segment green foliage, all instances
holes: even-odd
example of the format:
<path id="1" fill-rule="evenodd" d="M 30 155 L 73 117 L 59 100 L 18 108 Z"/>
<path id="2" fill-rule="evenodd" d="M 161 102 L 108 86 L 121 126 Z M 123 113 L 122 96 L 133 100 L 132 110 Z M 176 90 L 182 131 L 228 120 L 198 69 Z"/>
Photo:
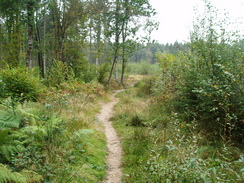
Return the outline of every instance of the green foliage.
<path id="1" fill-rule="evenodd" d="M 69 67 L 64 63 L 60 61 L 56 60 L 55 59 L 50 67 L 49 67 L 45 81 L 46 85 L 51 86 L 53 86 L 58 87 L 61 83 L 65 82 L 68 78 L 69 72 Z"/>
<path id="2" fill-rule="evenodd" d="M 126 69 L 126 71 L 130 74 L 134 74 L 147 75 L 151 75 L 156 74 L 159 70 L 159 69 L 158 65 L 154 64 L 150 64 L 150 63 L 143 61 L 145 62 L 135 63 L 128 63 Z"/>
<path id="3" fill-rule="evenodd" d="M 0 128 L 0 163 L 6 164 L 25 178 L 27 182 L 40 182 L 44 181 L 49 182 L 81 182 L 85 181 L 90 182 L 98 182 L 103 180 L 106 172 L 106 164 L 105 160 L 106 154 L 106 141 L 104 135 L 93 128 L 94 115 L 98 112 L 98 106 L 95 101 L 95 96 L 102 96 L 104 89 L 99 83 L 82 84 L 78 82 L 71 83 L 62 83 L 59 89 L 63 89 L 55 94 L 51 91 L 49 95 L 43 103 L 35 102 L 28 102 L 20 103 L 10 98 L 4 100 L 0 106 L 0 113 L 8 111 L 9 118 L 4 118 L 5 121 L 15 115 L 22 117 L 18 127 L 12 126 L 8 128 L 4 127 Z M 5 179 L 0 173 L 0 180 Z"/>
<path id="4" fill-rule="evenodd" d="M 97 77 L 97 73 L 95 72 L 97 72 L 96 65 L 87 63 L 85 63 L 80 71 L 81 73 L 81 77 L 80 79 L 85 82 L 87 83 L 91 82 Z"/>
<path id="5" fill-rule="evenodd" d="M 187 64 L 188 71 L 182 74 L 182 83 L 178 83 L 179 95 L 177 107 L 183 113 L 187 112 L 184 120 L 191 121 L 195 127 L 196 127 L 210 137 L 209 138 L 213 140 L 220 137 L 226 141 L 231 140 L 241 143 L 244 138 L 244 128 L 242 120 L 243 112 L 243 91 L 244 87 L 243 80 L 243 51 L 237 43 L 238 41 L 233 40 L 237 37 L 229 37 L 220 23 L 214 23 L 214 17 L 212 17 L 211 12 L 215 13 L 211 5 L 207 4 L 206 7 L 209 13 L 200 23 L 192 34 L 190 46 L 192 51 L 188 56 L 187 60 Z M 222 29 L 222 33 L 218 31 Z"/>
<path id="6" fill-rule="evenodd" d="M 206 129 L 206 131 L 212 131 L 213 133 L 220 134 L 225 138 L 231 139 L 236 140 L 239 138 L 244 138 L 236 134 L 243 135 L 243 127 L 240 120 L 243 115 L 242 109 L 243 103 L 242 99 L 243 93 L 242 94 L 243 87 L 242 83 L 237 79 L 238 75 L 234 75 L 230 73 L 229 69 L 220 64 L 215 65 L 219 71 L 218 75 L 213 77 L 205 76 L 199 73 L 194 72 L 194 76 L 192 76 L 193 73 L 189 74 L 188 80 L 184 82 L 187 84 L 181 89 L 181 102 L 179 107 L 186 106 L 187 111 L 189 111 L 188 115 L 192 120 L 194 117 L 197 122 L 200 129 Z"/>
<path id="7" fill-rule="evenodd" d="M 23 116 L 20 115 L 15 113 L 14 111 L 4 110 L 0 110 L 0 130 L 10 129 L 15 128 L 19 128 L 20 126 L 21 121 L 23 120 Z"/>
<path id="8" fill-rule="evenodd" d="M 103 83 L 101 84 L 105 84 L 107 81 L 109 73 L 110 67 L 109 69 L 109 65 L 110 64 L 106 63 L 104 64 L 99 67 L 99 71 L 98 82 Z"/>
<path id="9" fill-rule="evenodd" d="M 243 112 L 243 92 L 244 88 L 243 79 L 243 51 L 239 43 L 240 42 L 235 33 L 229 35 L 223 26 L 223 22 L 215 21 L 215 10 L 206 0 L 206 13 L 203 18 L 198 20 L 191 35 L 191 41 L 189 44 L 190 52 L 180 53 L 173 55 L 162 53 L 156 55 L 161 68 L 161 72 L 156 81 L 152 90 L 158 101 L 160 101 L 170 109 L 179 114 L 180 121 L 188 123 L 194 129 L 198 132 L 205 134 L 208 139 L 214 141 L 222 139 L 226 141 L 231 141 L 242 144 L 244 137 L 244 128 L 242 120 Z"/>
<path id="10" fill-rule="evenodd" d="M 11 157 L 17 154 L 18 153 L 23 152 L 27 149 L 25 147 L 26 141 L 23 141 L 24 138 L 29 138 L 30 134 L 26 135 L 22 134 L 20 129 L 26 126 L 33 125 L 37 124 L 35 122 L 36 116 L 29 112 L 27 108 L 24 109 L 22 108 L 26 106 L 24 104 L 22 105 L 17 102 L 12 100 L 8 97 L 0 106 L 0 158 L 1 162 L 11 162 Z"/>
<path id="11" fill-rule="evenodd" d="M 135 87 L 139 88 L 138 89 L 138 96 L 142 97 L 143 96 L 147 96 L 151 94 L 152 94 L 152 90 L 154 86 L 155 82 L 155 80 L 156 78 L 152 76 L 151 77 L 147 77 L 135 84 Z"/>
<path id="12" fill-rule="evenodd" d="M 145 95 L 140 95 L 141 89 L 147 80 L 140 81 L 136 84 L 136 88 L 132 88 L 118 95 L 121 100 L 115 108 L 116 112 L 113 121 L 116 128 L 123 141 L 123 146 L 124 156 L 123 160 L 124 174 L 123 180 L 126 182 L 152 182 L 150 183 L 164 182 L 243 182 L 243 151 L 234 146 L 228 145 L 221 143 L 213 143 L 210 138 L 206 138 L 205 133 L 197 133 L 196 127 L 186 121 L 182 121 L 182 114 L 174 113 L 174 101 L 177 95 L 172 95 L 172 91 L 177 91 L 177 87 L 174 85 L 179 83 L 171 79 L 171 71 L 169 71 L 176 60 L 172 60 L 170 66 L 164 68 L 166 72 L 157 78 L 159 80 L 163 78 L 170 82 L 168 86 L 174 87 L 174 90 L 163 90 L 164 84 L 161 89 L 160 85 L 154 85 L 153 93 Z M 172 96 L 168 97 L 163 96 L 166 91 Z M 182 54 L 180 58 L 186 58 Z M 148 102 L 141 103 L 143 100 Z M 143 126 L 137 125 L 142 123 Z M 132 121 L 135 125 L 131 125 Z M 178 77 L 176 74 L 176 78 L 182 78 Z"/>
<path id="13" fill-rule="evenodd" d="M 230 150 L 224 147 L 221 151 L 221 156 L 216 157 L 216 150 L 211 153 L 213 154 L 209 154 L 207 159 L 203 159 L 199 157 L 200 149 L 197 144 L 198 138 L 194 137 L 188 139 L 183 136 L 179 136 L 174 142 L 170 140 L 166 142 L 164 146 L 158 147 L 157 146 L 157 150 L 151 150 L 151 156 L 148 161 L 144 167 L 144 174 L 143 179 L 152 182 L 214 182 L 223 182 L 227 181 L 234 182 L 241 182 L 244 180 L 242 175 L 244 171 L 240 168 L 244 165 L 243 156 L 240 156 L 232 162 L 229 162 L 222 158 L 228 158 Z M 205 153 L 210 153 L 206 151 Z"/>
<path id="14" fill-rule="evenodd" d="M 31 111 L 33 109 L 29 109 L 25 107 L 25 103 L 23 104 L 19 104 L 21 103 L 17 102 L 10 98 L 6 98 L 0 105 L 0 130 L 13 129 L 17 129 L 26 125 L 36 125 L 36 120 L 37 118 L 38 117 L 31 113 Z M 22 108 L 24 107 L 25 109 Z"/>
<path id="15" fill-rule="evenodd" d="M 9 135 L 7 135 L 0 141 L 4 141 L 5 144 L 2 144 L 1 143 L 0 149 L 1 153 L 0 154 L 0 161 L 5 163 L 10 162 L 11 162 L 11 159 L 14 154 L 21 153 L 25 151 L 25 149 L 23 145 L 19 141 L 15 141 L 13 142 L 12 140 Z M 4 131 L 3 133 L 1 130 L 1 136 L 3 136 Z M 8 144 L 5 143 L 10 143 Z M 10 139 L 8 139 L 9 137 Z"/>
<path id="16" fill-rule="evenodd" d="M 0 85 L 2 93 L 1 92 L 1 97 L 5 97 L 9 96 L 13 98 L 15 98 L 22 102 L 26 100 L 36 101 L 40 92 L 41 92 L 41 88 L 42 86 L 38 76 L 37 77 L 33 70 L 28 70 L 25 68 L 20 67 L 16 68 L 9 68 L 5 69 L 0 73 L 1 77 L 1 80 Z"/>
<path id="17" fill-rule="evenodd" d="M 27 179 L 22 175 L 20 173 L 14 172 L 13 172 L 4 165 L 0 163 L 0 182 L 5 183 L 5 182 L 8 183 L 6 182 L 22 183 L 27 183 Z"/>

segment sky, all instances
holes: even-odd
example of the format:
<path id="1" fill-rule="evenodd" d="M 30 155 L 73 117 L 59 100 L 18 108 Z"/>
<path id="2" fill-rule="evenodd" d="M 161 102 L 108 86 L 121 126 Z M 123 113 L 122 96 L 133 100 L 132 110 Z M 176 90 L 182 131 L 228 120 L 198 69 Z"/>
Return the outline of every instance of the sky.
<path id="1" fill-rule="evenodd" d="M 174 43 L 175 41 L 182 42 L 186 42 L 189 40 L 190 30 L 192 30 L 193 21 L 196 13 L 203 12 L 204 8 L 204 4 L 202 0 L 150 0 L 152 6 L 156 10 L 157 14 L 155 18 L 160 24 L 158 30 L 153 32 L 151 36 L 155 40 L 160 43 L 166 44 L 167 43 Z M 214 6 L 218 9 L 221 14 L 228 13 L 231 20 L 231 22 L 235 22 L 235 26 L 238 25 L 240 30 L 244 32 L 244 0 L 210 0 Z M 237 23 L 236 22 L 243 22 L 243 24 Z M 197 12 L 194 11 L 195 8 L 197 8 Z"/>

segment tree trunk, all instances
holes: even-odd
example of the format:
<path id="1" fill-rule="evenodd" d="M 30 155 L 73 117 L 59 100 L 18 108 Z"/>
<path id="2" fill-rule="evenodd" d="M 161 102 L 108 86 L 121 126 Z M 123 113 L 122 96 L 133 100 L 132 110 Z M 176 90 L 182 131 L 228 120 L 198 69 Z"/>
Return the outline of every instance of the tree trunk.
<path id="1" fill-rule="evenodd" d="M 121 77 L 121 81 L 120 81 L 123 86 L 124 84 L 124 80 L 125 68 L 125 64 L 126 60 L 124 54 L 124 50 L 123 48 L 123 52 L 122 65 L 122 70 Z"/>
<path id="2" fill-rule="evenodd" d="M 27 19 L 28 23 L 27 21 L 28 31 L 28 40 L 27 57 L 27 62 L 26 64 L 28 68 L 32 68 L 34 66 L 33 59 L 33 51 L 34 35 L 34 3 L 32 2 L 28 2 L 27 7 Z"/>
<path id="3" fill-rule="evenodd" d="M 114 53 L 114 58 L 110 72 L 110 77 L 109 75 L 108 83 L 110 83 L 115 66 L 116 67 L 119 51 L 120 44 L 119 41 L 121 32 L 120 29 L 119 24 L 120 20 L 119 20 L 120 18 L 119 9 L 120 11 L 119 0 L 116 0 L 116 4 L 115 21 L 115 36 Z"/>
<path id="4" fill-rule="evenodd" d="M 117 53 L 114 57 L 114 58 L 110 72 L 110 73 L 108 81 L 108 85 L 110 83 L 114 69 L 117 62 Z"/>

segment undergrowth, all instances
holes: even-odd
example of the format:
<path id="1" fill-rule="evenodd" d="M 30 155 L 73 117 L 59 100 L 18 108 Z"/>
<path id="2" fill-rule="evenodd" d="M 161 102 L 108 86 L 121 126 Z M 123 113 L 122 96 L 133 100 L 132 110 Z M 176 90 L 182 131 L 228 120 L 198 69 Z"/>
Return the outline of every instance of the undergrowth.
<path id="1" fill-rule="evenodd" d="M 178 182 L 243 182 L 244 168 L 243 170 L 244 160 L 244 155 L 242 150 L 231 144 L 223 141 L 213 142 L 206 138 L 199 132 L 194 130 L 192 126 L 181 121 L 170 104 L 164 103 L 152 95 L 148 95 L 148 91 L 152 91 L 151 83 L 153 79 L 144 79 L 133 88 L 127 90 L 122 93 L 118 94 L 120 101 L 115 108 L 116 112 L 113 118 L 114 125 L 118 132 L 121 138 L 124 152 L 123 163 L 124 173 L 123 182 L 139 183 Z"/>
<path id="2" fill-rule="evenodd" d="M 45 182 L 99 182 L 104 179 L 106 172 L 106 164 L 105 160 L 106 154 L 106 142 L 104 134 L 101 131 L 102 125 L 95 119 L 95 114 L 99 112 L 99 108 L 98 101 L 106 97 L 105 91 L 103 86 L 97 83 L 84 84 L 76 82 L 71 83 L 61 83 L 58 88 L 50 88 L 47 92 L 40 95 L 38 102 L 34 102 L 26 101 L 21 103 L 13 98 L 8 98 L 1 101 L 0 110 L 0 182 L 26 182 L 30 183 Z"/>

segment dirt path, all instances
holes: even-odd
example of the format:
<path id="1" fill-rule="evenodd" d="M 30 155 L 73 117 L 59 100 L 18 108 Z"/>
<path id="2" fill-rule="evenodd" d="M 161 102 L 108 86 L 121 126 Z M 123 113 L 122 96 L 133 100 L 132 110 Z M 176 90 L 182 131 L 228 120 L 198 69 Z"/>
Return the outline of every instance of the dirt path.
<path id="1" fill-rule="evenodd" d="M 112 121 L 109 120 L 112 116 L 112 112 L 115 105 L 119 100 L 119 99 L 115 97 L 116 94 L 125 90 L 116 90 L 114 91 L 113 92 L 112 100 L 111 102 L 102 104 L 102 108 L 100 112 L 101 113 L 97 115 L 97 117 L 103 124 L 105 128 L 105 133 L 107 141 L 108 154 L 107 159 L 107 167 L 108 165 L 106 180 L 105 178 L 104 183 L 121 183 L 122 172 L 121 169 L 122 148 L 121 146 L 119 137 L 118 137 L 116 132 L 112 125 Z"/>

